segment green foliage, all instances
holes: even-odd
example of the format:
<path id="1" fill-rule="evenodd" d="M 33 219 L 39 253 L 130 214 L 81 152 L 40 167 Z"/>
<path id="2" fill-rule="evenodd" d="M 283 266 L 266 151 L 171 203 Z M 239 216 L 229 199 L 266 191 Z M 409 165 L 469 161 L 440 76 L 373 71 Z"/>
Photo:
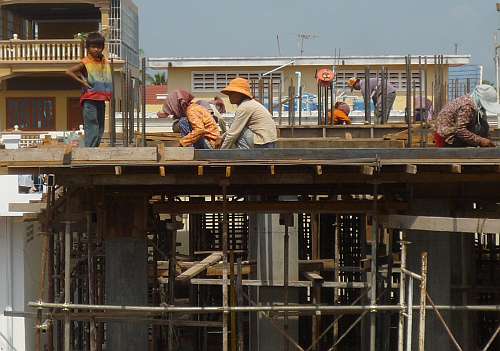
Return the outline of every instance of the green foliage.
<path id="1" fill-rule="evenodd" d="M 166 78 L 166 74 L 164 73 L 157 73 L 153 76 L 149 75 L 148 78 L 149 82 L 153 85 L 164 85 L 167 83 Z"/>

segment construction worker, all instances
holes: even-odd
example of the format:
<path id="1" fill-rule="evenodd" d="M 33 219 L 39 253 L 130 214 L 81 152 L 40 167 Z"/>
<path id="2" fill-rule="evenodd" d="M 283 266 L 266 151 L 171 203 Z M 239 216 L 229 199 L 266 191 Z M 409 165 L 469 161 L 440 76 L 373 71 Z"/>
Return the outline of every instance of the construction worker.
<path id="1" fill-rule="evenodd" d="M 193 147 L 199 149 L 215 149 L 220 142 L 220 132 L 213 117 L 205 107 L 193 102 L 194 97 L 189 92 L 182 90 L 176 90 L 168 94 L 163 107 L 162 111 L 158 116 L 171 116 L 174 120 L 178 120 L 178 127 L 182 137 L 179 142 L 180 146 L 187 147 Z"/>
<path id="2" fill-rule="evenodd" d="M 243 78 L 236 78 L 231 81 L 227 87 L 222 90 L 222 93 L 228 96 L 231 103 L 238 106 L 235 113 L 235 117 L 230 127 L 224 136 L 221 149 L 238 148 L 244 149 L 259 148 L 274 148 L 277 140 L 277 128 L 272 116 L 266 108 L 252 97 L 249 81 Z"/>
<path id="3" fill-rule="evenodd" d="M 339 101 L 335 103 L 333 117 L 331 111 L 328 112 L 328 123 L 331 125 L 348 125 L 352 123 L 350 118 L 349 117 L 350 109 L 349 105 L 344 102 Z"/>
<path id="4" fill-rule="evenodd" d="M 441 147 L 465 147 L 469 146 L 490 147 L 495 147 L 496 145 L 493 141 L 489 139 L 489 125 L 487 121 L 487 113 L 496 115 L 500 113 L 500 104 L 497 103 L 497 94 L 495 89 L 488 85 L 478 85 L 470 95 L 462 96 L 448 103 L 439 113 L 435 121 L 435 138 L 436 146 Z"/>
<path id="5" fill-rule="evenodd" d="M 381 109 L 383 108 L 382 99 L 383 95 L 382 94 L 383 87 L 382 86 L 382 80 L 378 78 L 369 78 L 369 91 L 368 93 L 374 104 L 375 108 L 375 120 L 377 124 L 384 124 L 388 121 L 390 114 L 392 108 L 396 97 L 396 88 L 387 81 L 385 115 Z M 366 85 L 366 80 L 357 78 L 351 78 L 347 81 L 347 85 L 351 88 L 351 92 L 353 90 L 361 91 L 364 96 Z"/>

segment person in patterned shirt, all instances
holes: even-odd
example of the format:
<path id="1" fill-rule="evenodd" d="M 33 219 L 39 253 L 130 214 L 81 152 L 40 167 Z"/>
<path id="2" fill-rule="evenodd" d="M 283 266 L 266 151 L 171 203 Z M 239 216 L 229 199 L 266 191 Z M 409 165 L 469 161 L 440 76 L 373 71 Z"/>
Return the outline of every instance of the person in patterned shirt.
<path id="1" fill-rule="evenodd" d="M 500 114 L 500 106 L 497 102 L 496 92 L 494 88 L 488 85 L 478 85 L 470 95 L 462 96 L 452 101 L 445 106 L 438 115 L 434 123 L 436 147 L 465 147 L 469 146 L 490 147 L 495 147 L 496 145 L 493 141 L 489 139 L 489 126 L 487 120 L 487 113 L 496 114 Z"/>

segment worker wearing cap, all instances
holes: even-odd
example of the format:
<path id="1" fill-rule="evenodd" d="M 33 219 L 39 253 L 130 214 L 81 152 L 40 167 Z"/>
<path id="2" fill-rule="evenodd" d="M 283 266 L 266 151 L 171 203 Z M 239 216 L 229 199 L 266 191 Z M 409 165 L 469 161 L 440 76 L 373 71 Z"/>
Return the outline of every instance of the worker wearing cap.
<path id="1" fill-rule="evenodd" d="M 441 147 L 465 147 L 469 146 L 490 147 L 495 147 L 496 145 L 493 141 L 489 139 L 489 126 L 487 120 L 487 113 L 496 115 L 500 113 L 500 104 L 497 103 L 497 95 L 495 89 L 488 85 L 478 85 L 470 95 L 462 96 L 450 102 L 439 112 L 434 125 L 436 146 Z"/>
<path id="2" fill-rule="evenodd" d="M 274 148 L 277 140 L 277 130 L 276 125 L 269 111 L 261 104 L 252 98 L 249 81 L 243 78 L 237 78 L 232 80 L 226 88 L 222 90 L 222 93 L 228 96 L 231 103 L 237 105 L 235 113 L 235 117 L 222 142 L 221 149 L 238 148 L 242 149 L 259 148 Z"/>
<path id="3" fill-rule="evenodd" d="M 387 105 L 385 109 L 385 114 L 383 113 L 382 108 L 382 99 L 383 95 L 382 92 L 382 80 L 378 78 L 369 78 L 369 91 L 368 93 L 374 104 L 375 108 L 375 117 L 376 123 L 381 124 L 387 123 L 388 119 L 396 97 L 396 88 L 388 82 L 386 92 L 386 101 Z M 361 91 L 364 94 L 366 87 L 366 80 L 357 78 L 351 78 L 347 81 L 347 85 L 353 90 Z"/>

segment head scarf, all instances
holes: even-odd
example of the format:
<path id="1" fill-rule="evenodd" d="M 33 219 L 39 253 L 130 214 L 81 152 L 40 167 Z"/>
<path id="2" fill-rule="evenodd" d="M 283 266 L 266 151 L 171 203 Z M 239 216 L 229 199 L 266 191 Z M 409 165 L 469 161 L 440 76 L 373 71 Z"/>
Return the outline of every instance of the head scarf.
<path id="1" fill-rule="evenodd" d="M 214 104 L 219 112 L 222 114 L 226 113 L 226 110 L 224 102 L 220 97 L 215 97 L 213 101 L 214 101 Z"/>
<path id="2" fill-rule="evenodd" d="M 350 109 L 349 105 L 344 102 L 338 102 L 335 104 L 335 108 L 342 111 L 348 116 L 350 113 Z"/>
<path id="3" fill-rule="evenodd" d="M 484 117 L 486 117 L 486 111 L 481 102 L 481 99 L 476 86 L 472 91 L 471 95 L 474 105 L 477 111 L 477 120 L 480 124 L 480 120 Z"/>
<path id="4" fill-rule="evenodd" d="M 187 108 L 191 103 L 194 98 L 190 93 L 184 90 L 175 90 L 167 95 L 165 102 L 163 106 L 163 110 L 167 115 L 172 115 L 176 118 L 186 117 L 186 112 Z"/>

